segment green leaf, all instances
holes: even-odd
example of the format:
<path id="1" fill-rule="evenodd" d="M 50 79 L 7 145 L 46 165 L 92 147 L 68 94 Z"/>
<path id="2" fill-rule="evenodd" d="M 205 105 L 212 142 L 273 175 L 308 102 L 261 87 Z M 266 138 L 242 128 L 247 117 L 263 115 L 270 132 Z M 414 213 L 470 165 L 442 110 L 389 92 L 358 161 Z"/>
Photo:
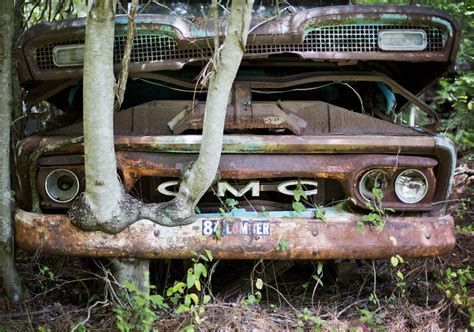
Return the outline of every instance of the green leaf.
<path id="1" fill-rule="evenodd" d="M 315 275 L 312 275 L 312 277 L 316 282 L 318 284 L 321 286 L 323 286 L 323 284 L 322 280 L 319 276 Z"/>
<path id="2" fill-rule="evenodd" d="M 186 312 L 188 312 L 190 309 L 184 305 L 180 304 L 176 310 L 175 312 L 176 314 L 180 314 Z"/>
<path id="3" fill-rule="evenodd" d="M 326 212 L 323 208 L 319 208 L 319 207 L 314 210 L 314 216 L 316 219 L 320 219 L 321 221 L 325 222 L 327 221 L 326 216 Z"/>
<path id="4" fill-rule="evenodd" d="M 306 209 L 306 208 L 303 203 L 299 202 L 300 201 L 296 201 L 292 203 L 292 205 L 293 209 L 296 214 L 300 214 L 300 213 L 305 211 Z"/>
<path id="5" fill-rule="evenodd" d="M 394 256 L 392 256 L 391 259 L 391 265 L 394 267 L 398 266 L 399 262 L 398 258 Z"/>
<path id="6" fill-rule="evenodd" d="M 186 285 L 188 289 L 192 288 L 195 284 L 196 280 L 196 278 L 194 274 L 188 274 L 187 276 L 187 280 Z"/>
<path id="7" fill-rule="evenodd" d="M 317 267 L 317 274 L 320 275 L 321 275 L 323 267 L 323 263 L 319 261 Z"/>
<path id="8" fill-rule="evenodd" d="M 212 261 L 213 260 L 213 256 L 211 251 L 207 249 L 205 249 L 205 253 L 206 253 L 209 259 L 209 261 Z"/>
<path id="9" fill-rule="evenodd" d="M 301 197 L 304 197 L 302 198 L 307 199 L 307 195 L 300 184 L 298 184 L 296 188 L 293 192 L 294 201 L 299 202 Z"/>
<path id="10" fill-rule="evenodd" d="M 263 288 L 263 283 L 262 279 L 258 278 L 256 281 L 256 287 L 259 291 L 260 290 Z"/>
<path id="11" fill-rule="evenodd" d="M 204 295 L 203 298 L 203 304 L 205 305 L 209 303 L 211 299 L 212 298 L 208 295 Z"/>
<path id="12" fill-rule="evenodd" d="M 199 299 L 198 296 L 194 293 L 191 293 L 187 295 L 194 303 L 196 305 L 200 304 L 199 303 Z"/>
<path id="13" fill-rule="evenodd" d="M 236 200 L 232 198 L 227 198 L 225 202 L 227 206 L 231 208 L 231 210 L 237 209 L 235 208 L 238 206 L 239 202 Z"/>
<path id="14" fill-rule="evenodd" d="M 200 280 L 196 279 L 194 284 L 197 290 L 200 291 L 201 291 L 201 284 Z"/>

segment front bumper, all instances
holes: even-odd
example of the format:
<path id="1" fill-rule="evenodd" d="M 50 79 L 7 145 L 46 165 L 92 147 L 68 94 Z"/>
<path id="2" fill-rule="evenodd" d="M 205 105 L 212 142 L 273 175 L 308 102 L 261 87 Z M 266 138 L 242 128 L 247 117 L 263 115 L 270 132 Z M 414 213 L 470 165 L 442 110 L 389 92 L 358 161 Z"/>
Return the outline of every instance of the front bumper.
<path id="1" fill-rule="evenodd" d="M 51 215 L 30 213 L 17 209 L 15 217 L 15 236 L 18 247 L 30 253 L 49 255 L 104 257 L 129 257 L 145 259 L 185 259 L 193 257 L 192 250 L 199 252 L 207 249 L 211 250 L 215 258 L 222 259 L 384 259 L 397 254 L 406 257 L 436 256 L 448 253 L 455 246 L 455 237 L 453 219 L 449 215 L 438 217 L 388 217 L 383 232 L 366 224 L 363 231 L 356 229 L 361 216 L 334 208 L 327 208 L 325 222 L 310 217 L 310 210 L 296 218 L 289 218 L 272 213 L 262 216 L 251 214 L 234 217 L 230 221 L 218 216 L 198 216 L 195 222 L 189 225 L 171 228 L 162 226 L 147 220 L 140 220 L 118 234 L 112 235 L 100 232 L 86 232 L 72 225 L 66 215 Z M 219 225 L 223 235 L 219 240 L 214 236 L 204 236 L 205 228 L 210 225 L 209 221 Z M 255 230 L 252 234 L 241 231 L 242 225 Z M 238 230 L 231 234 L 228 228 L 232 229 L 236 225 Z"/>

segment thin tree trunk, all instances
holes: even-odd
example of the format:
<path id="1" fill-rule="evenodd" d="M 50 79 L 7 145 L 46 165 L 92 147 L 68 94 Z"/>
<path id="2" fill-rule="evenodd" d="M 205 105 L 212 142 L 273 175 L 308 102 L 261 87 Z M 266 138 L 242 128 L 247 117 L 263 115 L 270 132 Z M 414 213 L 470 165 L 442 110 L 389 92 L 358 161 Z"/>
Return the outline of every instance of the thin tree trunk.
<path id="1" fill-rule="evenodd" d="M 0 25 L 2 28 L 0 34 L 0 144 L 0 275 L 3 281 L 3 285 L 8 297 L 13 301 L 18 301 L 22 295 L 20 281 L 16 269 L 14 260 L 12 218 L 12 211 L 10 173 L 10 140 L 11 118 L 13 102 L 12 97 L 12 67 L 11 52 L 13 32 L 13 24 L 14 4 L 13 0 L 0 0 Z"/>
<path id="2" fill-rule="evenodd" d="M 167 226 L 176 226 L 192 222 L 195 207 L 202 196 L 209 188 L 216 178 L 221 154 L 226 110 L 233 83 L 243 56 L 249 29 L 253 0 L 232 0 L 231 14 L 225 41 L 218 57 L 215 71 L 210 78 L 205 110 L 202 139 L 199 156 L 194 164 L 184 170 L 178 195 L 170 202 L 162 204 L 150 204 L 143 207 L 141 216 Z"/>

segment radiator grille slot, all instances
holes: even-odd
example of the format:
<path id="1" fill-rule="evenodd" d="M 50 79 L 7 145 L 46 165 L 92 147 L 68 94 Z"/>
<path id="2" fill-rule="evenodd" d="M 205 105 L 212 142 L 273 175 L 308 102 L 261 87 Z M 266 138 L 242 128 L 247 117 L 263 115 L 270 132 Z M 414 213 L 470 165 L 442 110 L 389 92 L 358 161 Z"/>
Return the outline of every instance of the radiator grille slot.
<path id="1" fill-rule="evenodd" d="M 131 55 L 131 63 L 148 62 L 152 62 L 169 60 L 175 58 L 174 54 L 177 47 L 177 43 L 174 38 L 168 36 L 144 34 L 139 34 L 135 37 Z M 126 42 L 126 36 L 115 36 L 114 61 L 119 64 L 123 56 Z"/>

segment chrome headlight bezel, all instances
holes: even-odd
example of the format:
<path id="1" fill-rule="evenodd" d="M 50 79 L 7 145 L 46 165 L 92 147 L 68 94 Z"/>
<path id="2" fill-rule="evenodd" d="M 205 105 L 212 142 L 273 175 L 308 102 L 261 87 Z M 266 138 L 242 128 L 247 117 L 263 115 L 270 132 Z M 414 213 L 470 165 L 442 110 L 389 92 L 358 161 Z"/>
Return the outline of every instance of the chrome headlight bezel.
<path id="1" fill-rule="evenodd" d="M 80 190 L 80 184 L 78 176 L 75 173 L 68 169 L 63 168 L 55 169 L 48 174 L 45 179 L 44 184 L 45 191 L 48 197 L 53 201 L 57 203 L 64 204 L 70 202 L 76 198 Z M 72 186 L 68 189 L 69 193 L 67 193 L 67 198 L 63 199 L 59 199 L 58 195 L 54 195 L 52 186 L 55 185 L 57 190 L 61 190 L 56 182 L 63 176 L 69 176 L 73 182 Z"/>
<path id="2" fill-rule="evenodd" d="M 428 39 L 427 35 L 425 31 L 421 29 L 395 29 L 393 30 L 383 30 L 379 32 L 377 42 L 380 49 L 384 51 L 422 51 L 426 49 L 428 45 Z M 398 45 L 396 43 L 398 37 Z"/>
<path id="3" fill-rule="evenodd" d="M 63 67 L 82 66 L 84 63 L 84 58 L 85 44 L 74 44 L 72 45 L 60 45 L 53 48 L 53 62 L 55 66 L 59 67 Z M 68 56 L 70 57 L 69 61 L 66 61 L 61 57 Z"/>
<path id="4" fill-rule="evenodd" d="M 358 189 L 360 194 L 364 200 L 368 202 L 373 201 L 375 198 L 371 190 L 367 189 L 367 181 L 369 181 L 371 176 L 376 179 L 380 178 L 379 186 L 375 186 L 373 187 L 381 189 L 384 194 L 389 190 L 390 174 L 382 169 L 376 168 L 378 169 L 372 169 L 365 172 L 360 179 L 358 185 Z"/>

